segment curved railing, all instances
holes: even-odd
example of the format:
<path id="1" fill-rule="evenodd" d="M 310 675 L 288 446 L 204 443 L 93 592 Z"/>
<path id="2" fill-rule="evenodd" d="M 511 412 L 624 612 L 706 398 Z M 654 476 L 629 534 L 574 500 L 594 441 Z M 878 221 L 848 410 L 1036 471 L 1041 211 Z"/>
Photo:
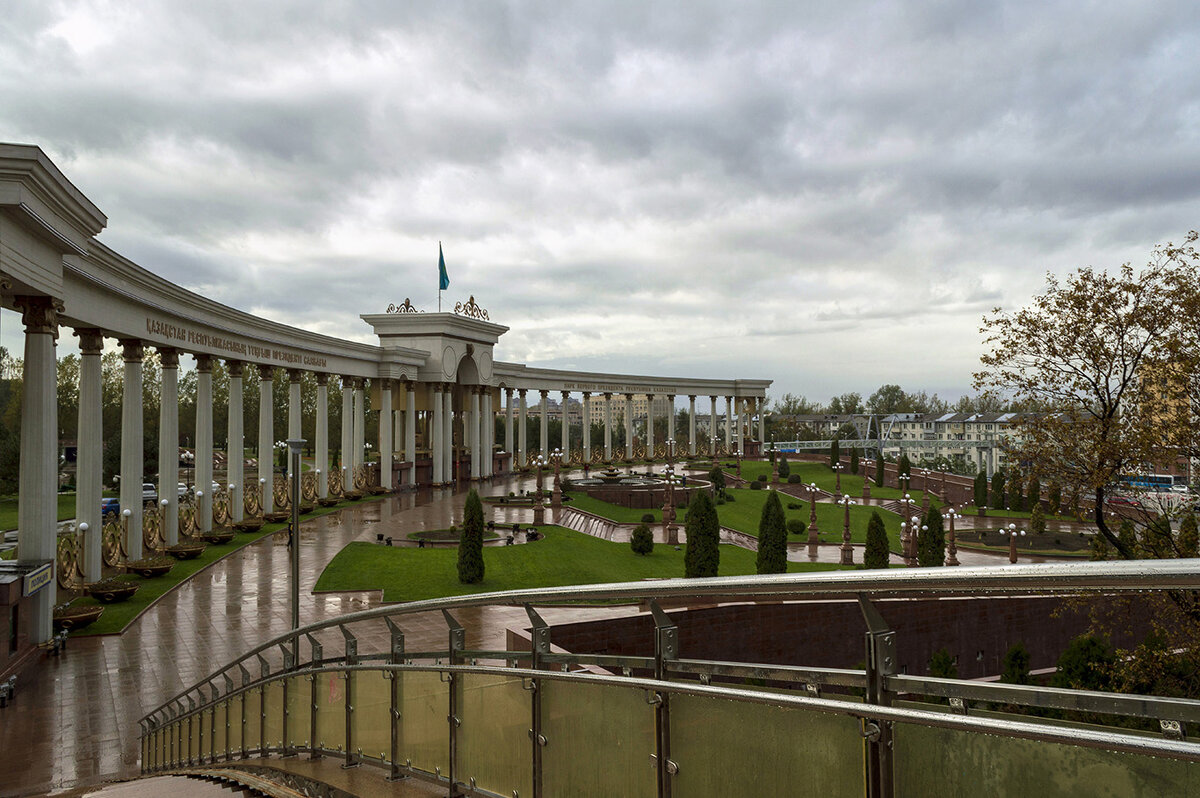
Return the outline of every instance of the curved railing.
<path id="1" fill-rule="evenodd" d="M 1200 560 L 1015 566 L 1010 568 L 913 569 L 663 581 L 513 591 L 380 607 L 313 624 L 267 641 L 157 708 L 142 719 L 142 770 L 149 773 L 277 754 L 309 753 L 387 769 L 391 777 L 414 776 L 439 782 L 452 793 L 488 796 L 629 795 L 855 795 L 1006 794 L 1053 785 L 1066 772 L 1083 795 L 1091 785 L 1167 785 L 1196 777 L 1200 746 L 1185 739 L 1186 724 L 1200 723 L 1200 701 L 903 675 L 896 672 L 895 637 L 873 602 L 876 598 L 1023 595 L 1066 595 L 1200 589 Z M 674 621 L 661 607 L 669 602 L 818 599 L 856 598 L 867 624 L 865 668 L 841 669 L 683 658 Z M 551 649 L 550 629 L 535 607 L 588 607 L 622 601 L 646 602 L 654 619 L 654 650 L 642 656 L 572 654 Z M 467 631 L 453 613 L 484 606 L 525 607 L 531 632 L 529 648 L 494 650 L 467 648 Z M 978 710 L 978 704 L 1081 712 L 1156 723 L 1161 734 Z M 441 611 L 448 644 L 433 651 L 410 651 L 403 630 L 414 614 Z"/>

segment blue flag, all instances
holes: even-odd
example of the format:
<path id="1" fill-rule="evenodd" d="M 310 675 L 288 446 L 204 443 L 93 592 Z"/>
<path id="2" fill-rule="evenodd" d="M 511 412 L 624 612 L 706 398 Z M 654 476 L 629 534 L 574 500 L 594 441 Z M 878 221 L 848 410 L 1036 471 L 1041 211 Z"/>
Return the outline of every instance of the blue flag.
<path id="1" fill-rule="evenodd" d="M 439 290 L 444 290 L 448 288 L 450 284 L 450 280 L 448 276 L 444 259 L 441 243 L 439 241 Z"/>

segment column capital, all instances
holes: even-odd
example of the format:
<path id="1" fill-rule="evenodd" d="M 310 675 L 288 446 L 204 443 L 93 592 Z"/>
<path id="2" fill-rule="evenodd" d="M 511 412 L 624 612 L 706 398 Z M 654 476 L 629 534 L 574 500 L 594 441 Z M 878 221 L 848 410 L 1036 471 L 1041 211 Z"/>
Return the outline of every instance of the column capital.
<path id="1" fill-rule="evenodd" d="M 541 397 L 543 400 L 547 398 L 549 394 L 549 390 L 547 389 L 541 389 L 539 392 Z"/>
<path id="2" fill-rule="evenodd" d="M 179 365 L 179 353 L 178 349 L 171 347 L 159 346 L 157 348 L 163 369 L 178 369 Z"/>
<path id="3" fill-rule="evenodd" d="M 717 400 L 719 398 L 715 395 L 710 395 L 709 398 L 714 404 Z"/>
<path id="4" fill-rule="evenodd" d="M 128 363 L 133 362 L 141 362 L 144 355 L 144 347 L 143 342 L 139 339 L 119 339 L 119 343 L 122 348 L 124 361 Z"/>
<path id="5" fill-rule="evenodd" d="M 388 378 L 381 379 L 380 387 L 382 392 L 390 392 L 393 387 L 393 379 Z"/>
<path id="6" fill-rule="evenodd" d="M 696 395 L 690 394 L 688 395 L 689 401 L 693 401 L 696 399 Z"/>
<path id="7" fill-rule="evenodd" d="M 402 378 L 403 386 L 407 393 L 415 393 L 416 382 L 407 378 Z"/>
<path id="8" fill-rule="evenodd" d="M 80 328 L 75 330 L 75 334 L 79 339 L 79 344 L 82 355 L 100 355 L 103 347 L 103 336 L 101 330 L 94 328 Z"/>
<path id="9" fill-rule="evenodd" d="M 442 393 L 442 383 L 435 382 L 430 384 L 432 390 L 436 393 Z"/>
<path id="10" fill-rule="evenodd" d="M 610 401 L 612 397 L 612 393 L 610 392 L 604 392 L 604 394 L 603 395 L 606 401 Z"/>
<path id="11" fill-rule="evenodd" d="M 196 363 L 196 368 L 198 373 L 209 373 L 212 371 L 214 358 L 210 355 L 204 354 L 198 354 L 194 356 Z"/>
<path id="12" fill-rule="evenodd" d="M 289 383 L 297 383 L 301 382 L 303 372 L 299 369 L 290 368 L 286 370 Z"/>
<path id="13" fill-rule="evenodd" d="M 57 336 L 58 330 L 58 314 L 63 308 L 62 303 L 52 297 L 46 296 L 15 296 L 13 300 L 15 305 L 22 309 L 22 321 L 25 326 L 25 333 L 42 333 Z"/>
<path id="14" fill-rule="evenodd" d="M 668 403 L 673 404 L 676 398 L 674 394 L 668 394 L 666 396 Z"/>
<path id="15" fill-rule="evenodd" d="M 561 390 L 560 392 L 565 401 L 565 399 L 568 398 L 571 392 L 567 390 Z"/>
<path id="16" fill-rule="evenodd" d="M 366 378 L 357 377 L 353 379 L 353 386 L 354 390 L 359 391 L 365 390 L 366 386 Z"/>
<path id="17" fill-rule="evenodd" d="M 226 365 L 228 372 L 230 378 L 241 378 L 244 373 L 244 363 L 239 360 L 230 359 L 226 361 Z"/>
<path id="18" fill-rule="evenodd" d="M 586 400 L 590 399 L 591 393 L 592 392 L 586 391 L 585 391 L 581 393 L 585 400 Z"/>
<path id="19" fill-rule="evenodd" d="M 266 364 L 256 364 L 256 367 L 259 374 L 259 379 L 262 381 L 269 381 L 273 380 L 275 370 L 273 366 Z"/>
<path id="20" fill-rule="evenodd" d="M 527 393 L 527 389 L 523 388 L 519 388 L 521 389 L 517 389 L 519 396 L 523 399 L 526 397 Z"/>
<path id="21" fill-rule="evenodd" d="M 316 381 L 318 386 L 326 386 L 328 385 L 330 374 L 323 372 L 315 372 Z"/>
<path id="22" fill-rule="evenodd" d="M 633 400 L 634 394 L 632 393 L 628 393 L 628 392 L 624 394 L 626 400 L 631 402 Z"/>

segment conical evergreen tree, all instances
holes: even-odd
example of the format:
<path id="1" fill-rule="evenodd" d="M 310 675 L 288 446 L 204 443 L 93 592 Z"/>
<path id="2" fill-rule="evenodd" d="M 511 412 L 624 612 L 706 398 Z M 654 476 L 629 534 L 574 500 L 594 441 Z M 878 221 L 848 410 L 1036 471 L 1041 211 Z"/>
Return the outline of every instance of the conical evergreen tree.
<path id="1" fill-rule="evenodd" d="M 876 458 L 874 472 L 875 483 L 877 487 L 885 487 L 886 483 L 886 475 L 885 462 L 884 457 L 880 456 Z"/>
<path id="2" fill-rule="evenodd" d="M 884 523 L 878 511 L 873 511 L 868 523 L 866 533 L 866 543 L 864 555 L 864 564 L 866 568 L 872 569 L 889 567 L 890 554 L 889 543 Z"/>
<path id="3" fill-rule="evenodd" d="M 1008 509 L 1016 511 L 1024 511 L 1025 505 L 1023 491 L 1023 482 L 1019 473 L 1013 473 L 1006 479 L 1007 489 L 1007 505 Z"/>
<path id="4" fill-rule="evenodd" d="M 781 481 L 786 481 L 791 473 L 790 465 L 788 459 L 785 457 L 780 457 L 778 464 L 778 476 Z"/>
<path id="5" fill-rule="evenodd" d="M 981 470 L 974 479 L 974 493 L 973 498 L 974 502 L 977 507 L 985 507 L 987 504 L 987 480 L 986 473 Z"/>
<path id="6" fill-rule="evenodd" d="M 646 523 L 641 523 L 632 531 L 630 543 L 632 551 L 637 554 L 642 555 L 647 555 L 652 553 L 654 545 L 653 536 L 651 529 Z"/>
<path id="7" fill-rule="evenodd" d="M 1005 476 L 1003 470 L 997 469 L 993 474 L 991 482 L 991 493 L 989 501 L 989 506 L 994 509 L 1004 509 L 1006 506 L 1005 481 Z"/>
<path id="8" fill-rule="evenodd" d="M 838 437 L 835 436 L 830 445 L 830 467 L 835 466 L 840 460 L 840 446 Z"/>
<path id="9" fill-rule="evenodd" d="M 459 547 L 457 568 L 460 582 L 467 584 L 477 584 L 483 580 L 485 568 L 482 551 L 484 525 L 482 503 L 476 491 L 472 488 L 466 499 L 463 518 L 463 524 Z"/>
<path id="10" fill-rule="evenodd" d="M 784 511 L 777 491 L 772 490 L 763 506 L 758 532 L 758 550 L 756 560 L 756 569 L 759 574 L 785 573 L 787 569 L 787 535 Z"/>
<path id="11" fill-rule="evenodd" d="M 1200 556 L 1200 540 L 1198 540 L 1198 527 L 1195 515 L 1189 512 L 1182 520 L 1178 533 L 1177 546 L 1180 558 L 1195 558 Z"/>
<path id="12" fill-rule="evenodd" d="M 918 564 L 923 567 L 938 567 L 944 565 L 945 553 L 945 536 L 941 512 L 936 508 L 930 507 L 921 524 L 928 529 L 921 531 L 918 541 Z"/>
<path id="13" fill-rule="evenodd" d="M 1062 492 L 1060 484 L 1056 481 L 1052 481 L 1048 487 L 1047 508 L 1048 514 L 1053 516 L 1058 515 L 1062 512 Z"/>
<path id="14" fill-rule="evenodd" d="M 857 446 L 851 448 L 850 455 L 850 473 L 853 475 L 858 475 L 859 471 L 859 451 Z"/>
<path id="15" fill-rule="evenodd" d="M 1032 511 L 1034 505 L 1041 503 L 1041 486 L 1040 481 L 1036 475 L 1031 474 L 1026 487 L 1026 504 L 1028 509 Z"/>
<path id="16" fill-rule="evenodd" d="M 719 520 L 715 506 L 707 491 L 699 490 L 694 493 L 688 508 L 685 523 L 686 544 L 685 559 L 685 576 L 690 578 L 699 577 L 717 577 L 719 565 Z"/>

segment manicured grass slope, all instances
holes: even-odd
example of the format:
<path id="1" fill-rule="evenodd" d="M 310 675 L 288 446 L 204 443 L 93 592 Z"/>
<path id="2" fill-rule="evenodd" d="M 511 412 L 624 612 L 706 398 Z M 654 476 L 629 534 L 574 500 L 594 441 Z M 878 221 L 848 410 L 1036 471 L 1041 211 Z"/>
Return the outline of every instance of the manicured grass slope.
<path id="1" fill-rule="evenodd" d="M 465 585 L 457 581 L 457 549 L 389 548 L 362 542 L 351 543 L 332 560 L 316 583 L 316 591 L 343 591 L 383 589 L 385 601 L 396 602 L 506 590 L 679 577 L 684 575 L 683 551 L 657 543 L 651 555 L 635 555 L 627 543 L 614 543 L 556 526 L 542 527 L 547 537 L 534 543 L 508 547 L 484 547 L 485 579 L 481 584 Z M 755 573 L 755 552 L 722 544 L 719 574 L 723 576 Z M 837 569 L 834 565 L 789 562 L 789 572 Z"/>

